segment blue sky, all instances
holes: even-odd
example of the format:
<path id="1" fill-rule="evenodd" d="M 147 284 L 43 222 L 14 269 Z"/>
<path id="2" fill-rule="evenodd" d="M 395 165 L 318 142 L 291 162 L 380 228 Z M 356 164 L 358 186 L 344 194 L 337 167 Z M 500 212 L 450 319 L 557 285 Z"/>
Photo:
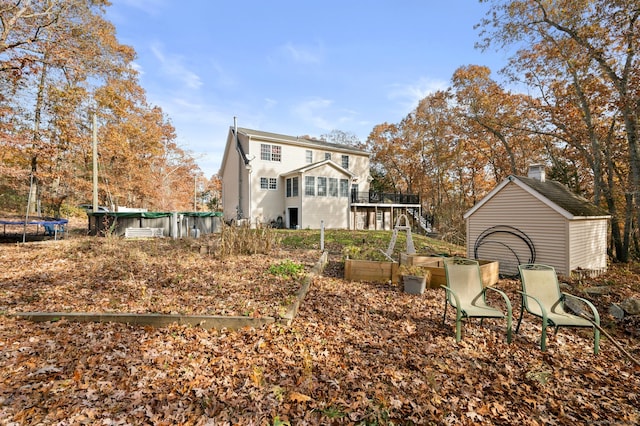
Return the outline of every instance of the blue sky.
<path id="1" fill-rule="evenodd" d="M 364 142 L 375 125 L 386 122 L 397 123 L 417 106 L 418 101 L 431 92 L 448 86 L 454 71 L 460 66 L 472 64 L 487 65 L 496 73 L 506 63 L 505 55 L 492 51 L 483 53 L 473 47 L 480 37 L 474 27 L 486 13 L 488 6 L 475 0 L 325 0 L 319 1 L 291 0 L 112 0 L 112 6 L 107 9 L 107 17 L 115 26 L 120 42 L 134 47 L 138 55 L 135 65 L 140 72 L 140 81 L 151 104 L 160 106 L 176 128 L 177 141 L 182 148 L 190 151 L 207 177 L 218 172 L 228 131 L 236 115 L 240 127 L 296 136 L 307 135 L 318 137 L 335 129 L 354 133 Z"/>

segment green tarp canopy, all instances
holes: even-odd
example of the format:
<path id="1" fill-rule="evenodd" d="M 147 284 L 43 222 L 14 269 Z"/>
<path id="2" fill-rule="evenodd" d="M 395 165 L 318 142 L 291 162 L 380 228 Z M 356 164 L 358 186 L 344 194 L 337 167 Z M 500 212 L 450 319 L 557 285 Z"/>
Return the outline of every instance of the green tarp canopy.
<path id="1" fill-rule="evenodd" d="M 109 216 L 117 218 L 145 218 L 152 219 L 166 217 L 172 216 L 173 212 L 94 212 L 87 212 L 88 215 L 103 216 Z M 192 217 L 222 217 L 222 212 L 178 212 L 178 214 L 185 216 Z"/>

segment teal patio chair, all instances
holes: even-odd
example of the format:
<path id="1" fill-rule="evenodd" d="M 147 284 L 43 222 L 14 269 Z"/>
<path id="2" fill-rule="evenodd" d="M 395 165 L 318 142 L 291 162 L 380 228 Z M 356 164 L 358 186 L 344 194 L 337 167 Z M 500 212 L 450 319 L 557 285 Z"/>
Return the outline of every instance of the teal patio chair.
<path id="1" fill-rule="evenodd" d="M 519 266 L 520 275 L 522 286 L 522 306 L 516 329 L 517 334 L 525 311 L 542 319 L 542 331 L 540 345 L 542 351 L 546 351 L 547 326 L 555 327 L 556 334 L 559 327 L 589 327 L 594 329 L 594 354 L 598 354 L 599 348 L 600 333 L 598 328 L 600 324 L 600 318 L 597 310 L 593 304 L 587 300 L 570 294 L 561 292 L 554 267 L 540 264 L 525 264 Z M 566 298 L 577 300 L 589 307 L 593 316 L 593 321 L 568 312 L 565 308 L 565 302 Z"/>
<path id="2" fill-rule="evenodd" d="M 481 322 L 486 318 L 507 318 L 507 341 L 511 344 L 512 336 L 512 307 L 509 299 L 503 291 L 490 287 L 483 287 L 479 263 L 474 260 L 459 258 L 445 259 L 444 263 L 447 286 L 442 286 L 445 290 L 445 302 L 443 320 L 443 325 L 446 320 L 447 308 L 450 304 L 456 311 L 456 342 L 461 341 L 461 325 L 463 318 L 480 318 Z M 486 302 L 486 291 L 495 291 L 503 297 L 507 310 L 506 317 L 502 310 L 489 306 Z"/>

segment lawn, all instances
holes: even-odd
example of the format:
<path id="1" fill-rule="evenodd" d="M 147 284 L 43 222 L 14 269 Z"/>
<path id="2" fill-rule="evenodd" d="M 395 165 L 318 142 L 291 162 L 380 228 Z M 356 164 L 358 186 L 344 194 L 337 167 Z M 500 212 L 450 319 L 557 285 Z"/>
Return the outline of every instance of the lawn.
<path id="1" fill-rule="evenodd" d="M 390 424 L 638 424 L 640 420 L 640 370 L 604 337 L 598 357 L 592 354 L 592 333 L 587 330 L 562 330 L 551 337 L 545 354 L 537 346 L 541 326 L 529 316 L 512 344 L 507 344 L 502 320 L 472 321 L 463 326 L 463 341 L 455 343 L 452 313 L 442 325 L 443 290 L 429 289 L 421 296 L 404 294 L 398 285 L 343 281 L 340 257 L 343 247 L 357 245 L 387 250 L 389 233 L 338 233 L 326 232 L 325 245 L 332 255 L 323 276 L 315 278 L 291 326 L 276 323 L 256 329 L 214 330 L 175 325 L 164 328 L 139 327 L 113 323 L 33 322 L 0 316 L 0 424 L 209 424 L 213 425 Z M 121 239 L 76 237 L 64 241 L 0 246 L 0 310 L 6 314 L 36 310 L 278 316 L 304 281 L 299 275 L 285 276 L 277 265 L 300 264 L 308 271 L 320 257 L 318 233 L 313 231 L 285 231 L 277 234 L 282 242 L 265 254 L 219 257 L 203 248 L 207 240 L 166 240 L 126 241 Z M 624 266 L 593 282 L 570 283 L 577 292 L 588 285 L 605 283 L 615 289 L 597 302 L 606 328 L 637 359 L 640 355 L 637 328 L 614 320 L 606 313 L 607 302 L 638 293 L 638 275 L 632 268 Z M 455 253 L 456 248 L 415 236 L 416 249 Z M 497 286 L 507 292 L 518 315 L 517 281 L 501 279 Z M 395 248 L 402 251 L 405 241 L 399 238 Z"/>

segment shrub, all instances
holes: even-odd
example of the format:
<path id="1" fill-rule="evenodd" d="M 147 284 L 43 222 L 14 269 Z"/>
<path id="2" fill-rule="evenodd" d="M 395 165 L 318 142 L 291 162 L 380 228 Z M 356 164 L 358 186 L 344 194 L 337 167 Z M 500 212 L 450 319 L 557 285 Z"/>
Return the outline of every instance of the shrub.
<path id="1" fill-rule="evenodd" d="M 286 278 L 291 278 L 299 275 L 304 272 L 304 265 L 294 262 L 290 260 L 286 260 L 280 263 L 269 266 L 269 271 L 271 274 Z"/>
<path id="2" fill-rule="evenodd" d="M 271 228 L 251 229 L 248 225 L 236 226 L 230 226 L 222 224 L 221 232 L 213 238 L 218 238 L 214 247 L 215 254 L 221 257 L 245 254 L 268 254 L 280 244 L 279 236 Z"/>
<path id="3" fill-rule="evenodd" d="M 383 261 L 391 261 L 386 256 L 380 249 L 376 248 L 366 247 L 362 247 L 350 245 L 343 248 L 342 254 L 344 259 L 362 260 Z"/>

